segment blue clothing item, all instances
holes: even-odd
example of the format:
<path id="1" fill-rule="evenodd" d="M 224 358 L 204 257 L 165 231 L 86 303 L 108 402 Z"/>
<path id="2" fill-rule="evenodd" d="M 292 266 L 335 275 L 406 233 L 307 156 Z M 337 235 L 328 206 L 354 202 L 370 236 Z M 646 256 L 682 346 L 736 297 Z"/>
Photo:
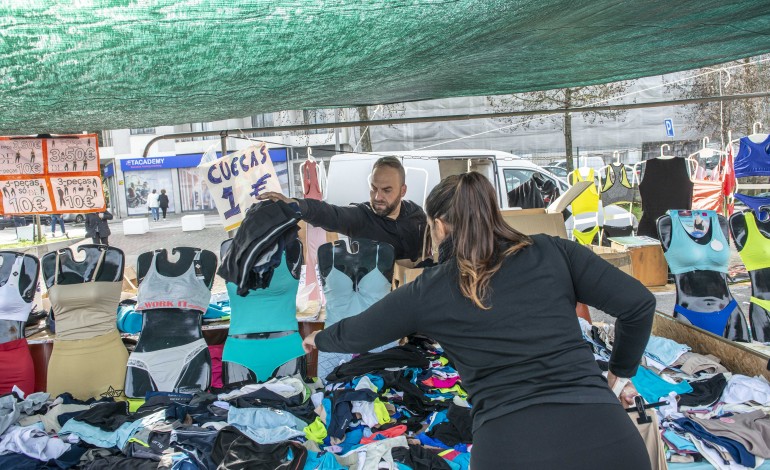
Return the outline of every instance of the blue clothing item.
<path id="1" fill-rule="evenodd" d="M 124 333 L 135 334 L 141 332 L 143 323 L 143 316 L 142 312 L 136 311 L 133 305 L 119 305 L 117 311 L 117 318 L 116 323 L 118 330 Z"/>
<path id="2" fill-rule="evenodd" d="M 756 218 L 761 222 L 767 222 L 770 218 L 770 197 L 764 197 L 750 196 L 738 193 L 733 195 L 752 210 Z"/>
<path id="3" fill-rule="evenodd" d="M 669 210 L 668 214 L 671 219 L 672 226 L 671 239 L 668 250 L 664 253 L 672 274 L 680 274 L 697 270 L 712 271 L 727 273 L 729 264 L 730 252 L 728 242 L 721 228 L 717 214 L 712 210 L 703 210 L 691 211 L 691 215 L 685 216 L 680 214 L 678 210 Z M 703 237 L 696 239 L 685 229 L 685 223 L 691 226 L 697 225 L 697 218 L 708 219 L 709 223 L 708 231 Z"/>
<path id="4" fill-rule="evenodd" d="M 356 388 L 358 384 L 363 377 L 368 377 L 372 384 L 380 391 L 384 386 L 384 380 L 382 377 L 372 374 L 367 373 L 362 377 L 357 377 L 352 380 L 352 388 Z"/>
<path id="5" fill-rule="evenodd" d="M 686 382 L 682 382 L 678 384 L 672 384 L 664 380 L 644 367 L 639 367 L 636 375 L 631 380 L 638 391 L 648 403 L 654 403 L 659 401 L 660 397 L 666 397 L 672 391 L 680 395 L 691 392 L 694 389 Z"/>
<path id="6" fill-rule="evenodd" d="M 296 298 L 299 284 L 299 280 L 294 278 L 291 273 L 284 254 L 280 265 L 274 269 L 269 288 L 250 290 L 246 296 L 242 297 L 237 294 L 238 286 L 231 282 L 225 283 L 230 300 L 230 307 L 231 315 L 229 335 L 235 335 L 298 330 L 298 325 L 296 317 Z"/>
<path id="7" fill-rule="evenodd" d="M 157 207 L 150 207 L 152 215 L 154 221 L 158 221 L 159 219 L 159 208 Z"/>
<path id="8" fill-rule="evenodd" d="M 308 451 L 304 470 L 347 470 L 348 467 L 343 466 L 338 463 L 333 453 L 325 452 L 320 452 Z"/>
<path id="9" fill-rule="evenodd" d="M 181 454 L 172 456 L 172 465 L 171 470 L 200 470 L 199 466 L 195 463 L 192 460 L 189 456 L 183 453 L 179 453 Z"/>
<path id="10" fill-rule="evenodd" d="M 685 438 L 681 436 L 677 433 L 669 429 L 668 429 L 663 432 L 663 436 L 670 445 L 674 447 L 678 451 L 682 452 L 684 451 L 697 453 L 699 451 L 694 444 L 690 440 Z"/>
<path id="11" fill-rule="evenodd" d="M 211 320 L 218 319 L 224 317 L 230 316 L 231 312 L 229 301 L 227 302 L 210 303 L 203 317 L 204 320 Z"/>
<path id="12" fill-rule="evenodd" d="M 723 336 L 727 325 L 731 316 L 736 310 L 738 306 L 737 302 L 733 299 L 722 309 L 716 312 L 697 312 L 683 307 L 677 304 L 673 307 L 675 312 L 685 317 L 693 325 L 719 336 Z M 740 312 L 735 313 L 740 315 Z"/>
<path id="13" fill-rule="evenodd" d="M 756 464 L 756 459 L 754 455 L 749 452 L 744 445 L 735 440 L 724 437 L 714 435 L 705 430 L 701 425 L 688 418 L 674 419 L 675 423 L 687 432 L 702 440 L 717 444 L 725 448 L 733 459 L 737 463 L 746 467 L 753 468 Z"/>
<path id="14" fill-rule="evenodd" d="M 337 445 L 342 449 L 340 454 L 344 454 L 355 448 L 360 446 L 361 439 L 363 438 L 363 433 L 364 427 L 361 426 L 351 429 L 345 433 L 345 440 Z"/>
<path id="15" fill-rule="evenodd" d="M 304 435 L 304 428 L 307 424 L 286 411 L 263 408 L 237 408 L 231 406 L 228 411 L 228 417 L 227 422 L 241 431 L 254 441 L 261 444 L 269 444 L 287 440 Z"/>
<path id="16" fill-rule="evenodd" d="M 655 336 L 651 336 L 645 348 L 645 355 L 646 355 L 656 361 L 668 366 L 670 365 L 684 353 L 691 350 L 689 346 L 681 344 L 667 338 Z"/>
<path id="17" fill-rule="evenodd" d="M 60 437 L 69 434 L 74 434 L 84 441 L 95 446 L 107 448 L 114 447 L 121 449 L 125 446 L 126 442 L 140 429 L 165 420 L 165 410 L 162 410 L 143 418 L 132 422 L 127 422 L 120 426 L 116 431 L 110 432 L 104 431 L 94 426 L 89 425 L 83 422 L 71 419 L 65 423 L 59 433 Z"/>
<path id="18" fill-rule="evenodd" d="M 471 453 L 465 452 L 455 457 L 451 462 L 459 465 L 460 470 L 468 470 L 470 465 Z"/>
<path id="19" fill-rule="evenodd" d="M 450 449 L 450 447 L 438 440 L 431 437 L 424 433 L 421 433 L 416 436 L 422 445 L 426 445 L 443 449 Z"/>
<path id="20" fill-rule="evenodd" d="M 740 139 L 738 152 L 734 159 L 734 169 L 736 178 L 751 176 L 770 176 L 770 135 L 762 142 L 756 143 L 748 137 L 744 137 Z"/>
<path id="21" fill-rule="evenodd" d="M 359 314 L 381 299 L 391 291 L 391 283 L 377 267 L 364 275 L 358 282 L 356 286 L 351 278 L 343 272 L 334 267 L 334 253 L 332 249 L 332 269 L 325 279 L 323 285 L 324 293 L 326 300 L 326 319 L 325 326 L 329 326 L 339 321 Z M 380 246 L 378 244 L 376 261 L 378 262 Z"/>
<path id="22" fill-rule="evenodd" d="M 428 427 L 426 432 L 432 431 L 433 427 L 440 423 L 448 421 L 447 416 L 447 410 L 439 410 L 441 411 L 434 412 L 430 418 Z"/>
<path id="23" fill-rule="evenodd" d="M 260 339 L 256 338 L 252 339 L 228 337 L 223 350 L 223 361 L 237 363 L 254 372 L 258 380 L 262 382 L 266 381 L 272 377 L 277 369 L 286 363 L 305 354 L 302 345 L 302 336 L 296 331 L 286 336 Z"/>

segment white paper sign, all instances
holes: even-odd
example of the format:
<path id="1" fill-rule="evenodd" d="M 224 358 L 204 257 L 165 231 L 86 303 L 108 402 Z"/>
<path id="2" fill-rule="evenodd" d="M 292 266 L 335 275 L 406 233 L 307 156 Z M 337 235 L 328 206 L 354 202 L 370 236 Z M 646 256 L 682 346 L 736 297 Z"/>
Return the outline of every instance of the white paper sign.
<path id="1" fill-rule="evenodd" d="M 231 230 L 240 226 L 246 212 L 252 204 L 258 202 L 257 196 L 267 192 L 282 192 L 280 182 L 277 176 L 265 144 L 261 143 L 247 148 L 241 151 L 223 156 L 212 162 L 201 163 L 198 167 L 199 174 L 206 181 L 223 223 L 224 230 Z"/>

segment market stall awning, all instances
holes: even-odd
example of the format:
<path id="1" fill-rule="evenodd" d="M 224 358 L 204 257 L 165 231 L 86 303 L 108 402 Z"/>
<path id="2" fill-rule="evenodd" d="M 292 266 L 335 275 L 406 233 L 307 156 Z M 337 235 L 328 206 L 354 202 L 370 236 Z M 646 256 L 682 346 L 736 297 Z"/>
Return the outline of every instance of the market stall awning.
<path id="1" fill-rule="evenodd" d="M 582 0 L 523 1 L 463 0 L 349 0 L 239 1 L 224 0 L 80 1 L 14 0 L 0 5 L 0 134 L 59 132 L 153 126 L 217 120 L 279 110 L 374 104 L 457 96 L 501 94 L 600 83 L 690 69 L 770 52 L 770 2 L 695 0 L 682 2 Z"/>

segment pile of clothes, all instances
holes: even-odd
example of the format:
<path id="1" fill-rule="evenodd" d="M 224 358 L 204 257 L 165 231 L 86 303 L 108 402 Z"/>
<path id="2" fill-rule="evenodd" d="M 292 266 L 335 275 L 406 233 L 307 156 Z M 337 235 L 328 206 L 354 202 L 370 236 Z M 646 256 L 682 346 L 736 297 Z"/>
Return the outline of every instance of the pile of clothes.
<path id="1" fill-rule="evenodd" d="M 658 437 L 670 468 L 687 468 L 686 464 L 709 463 L 716 469 L 755 468 L 770 468 L 770 462 L 763 464 L 764 460 L 770 458 L 770 383 L 762 376 L 752 377 L 730 373 L 715 356 L 694 353 L 689 346 L 661 337 L 651 336 L 646 348 L 641 367 L 632 381 L 647 403 L 662 403 L 656 409 L 659 424 Z M 584 337 L 591 345 L 598 363 L 605 371 L 614 338 L 614 329 L 612 325 L 593 326 L 581 319 Z"/>
<path id="2" fill-rule="evenodd" d="M 469 468 L 471 441 L 471 413 L 460 377 L 437 345 L 424 338 L 414 337 L 406 344 L 377 353 L 362 354 L 332 370 L 325 386 L 318 380 L 309 381 L 299 376 L 280 377 L 215 394 L 204 391 L 192 394 L 153 392 L 140 401 L 116 401 L 110 396 L 80 402 L 67 393 L 55 398 L 39 392 L 25 397 L 20 392 L 0 397 L 0 468 L 27 469 L 54 468 L 111 469 L 190 469 L 213 470 L 219 468 L 280 469 L 375 469 L 379 468 L 460 470 Z"/>

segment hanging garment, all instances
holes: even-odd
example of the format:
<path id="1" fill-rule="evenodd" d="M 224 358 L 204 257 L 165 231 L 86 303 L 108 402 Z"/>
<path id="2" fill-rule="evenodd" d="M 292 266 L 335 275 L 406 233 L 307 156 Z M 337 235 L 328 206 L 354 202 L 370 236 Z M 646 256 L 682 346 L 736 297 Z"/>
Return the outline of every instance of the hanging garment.
<path id="1" fill-rule="evenodd" d="M 747 232 L 743 247 L 739 250 L 739 254 L 748 272 L 770 269 L 770 239 L 764 236 L 759 230 L 754 213 L 750 211 L 743 212 Z M 750 299 L 750 306 L 749 315 L 753 339 L 762 342 L 770 341 L 770 299 L 764 299 L 757 297 L 756 286 L 752 283 L 752 295 Z"/>
<path id="2" fill-rule="evenodd" d="M 723 211 L 724 205 L 723 182 L 719 181 L 701 180 L 700 179 L 693 182 L 693 191 L 692 210 L 712 210 L 720 213 Z"/>
<path id="3" fill-rule="evenodd" d="M 105 397 L 121 398 L 123 395 L 128 357 L 128 353 L 116 329 L 113 332 L 90 339 L 61 341 L 55 340 L 52 354 L 48 364 L 47 383 L 47 391 L 54 396 L 67 392 L 71 393 L 75 398 L 82 400 Z"/>
<path id="4" fill-rule="evenodd" d="M 734 201 L 730 197 L 734 192 L 737 185 L 734 169 L 734 162 L 732 145 L 729 144 L 726 157 L 722 163 L 722 167 L 720 173 L 720 178 L 723 182 L 723 196 L 728 200 L 727 209 L 728 215 L 732 215 L 734 211 Z"/>
<path id="5" fill-rule="evenodd" d="M 332 268 L 325 280 L 324 287 L 324 293 L 326 300 L 326 317 L 325 326 L 329 326 L 342 320 L 359 314 L 381 299 L 390 292 L 391 284 L 382 272 L 376 267 L 364 275 L 356 285 L 349 276 L 335 267 L 334 262 L 334 250 L 332 250 Z M 348 361 L 353 356 L 348 354 L 319 351 L 317 373 L 319 377 L 325 377 L 342 363 Z M 396 345 L 392 343 L 371 350 L 373 352 L 382 351 Z M 375 266 L 378 266 L 380 245 L 378 245 Z"/>
<path id="6" fill-rule="evenodd" d="M 303 177 L 303 197 L 318 200 L 324 199 L 318 176 L 318 167 L 317 162 L 309 160 L 302 164 L 301 170 Z"/>
<path id="7" fill-rule="evenodd" d="M 116 328 L 116 314 L 123 282 L 96 282 L 106 251 L 102 251 L 94 271 L 92 280 L 84 283 L 62 285 L 58 283 L 58 274 L 61 268 L 58 253 L 56 257 L 54 283 L 49 289 L 49 296 L 57 325 L 52 354 L 48 363 L 47 391 L 55 396 L 68 391 L 76 398 L 85 400 L 94 397 L 121 397 L 123 393 L 128 353 Z"/>
<path id="8" fill-rule="evenodd" d="M 740 139 L 738 152 L 735 156 L 734 167 L 736 178 L 755 176 L 770 176 L 770 134 L 764 141 L 757 143 L 753 141 L 748 137 L 744 137 Z"/>
<path id="9" fill-rule="evenodd" d="M 541 208 L 546 207 L 543 195 L 536 183 L 533 177 L 515 188 L 507 193 L 509 207 L 518 207 L 524 209 Z"/>
<path id="10" fill-rule="evenodd" d="M 122 281 L 112 282 L 97 282 L 96 279 L 103 261 L 106 251 L 102 251 L 94 272 L 92 280 L 83 283 L 62 285 L 58 284 L 58 276 L 61 268 L 58 253 L 56 257 L 54 283 L 48 290 L 51 305 L 56 322 L 56 340 L 78 340 L 89 339 L 116 331 L 117 307 L 122 289 Z"/>
<path id="11" fill-rule="evenodd" d="M 288 362 L 304 355 L 296 317 L 296 298 L 299 281 L 292 276 L 284 253 L 281 258 L 281 264 L 274 270 L 269 288 L 250 290 L 245 297 L 237 295 L 237 286 L 229 281 L 226 285 L 231 301 L 231 323 L 223 354 L 223 361 L 240 364 L 254 372 L 259 381 L 264 381 L 271 377 L 276 369 Z M 294 332 L 290 335 L 274 338 L 239 338 L 234 336 L 275 332 Z"/>
<path id="12" fill-rule="evenodd" d="M 0 344 L 0 395 L 8 394 L 12 391 L 14 386 L 16 386 L 25 393 L 32 393 L 35 389 L 35 382 L 34 365 L 26 338 L 15 340 Z"/>
<path id="13" fill-rule="evenodd" d="M 306 236 L 305 244 L 307 252 L 306 263 L 305 286 L 315 284 L 307 299 L 316 301 L 321 299 L 321 292 L 319 279 L 317 277 L 317 248 L 326 242 L 326 232 L 321 228 L 307 224 L 305 232 Z M 319 172 L 323 165 L 319 165 L 317 162 L 308 160 L 302 166 L 304 188 L 303 189 L 303 197 L 308 199 L 323 200 L 323 192 L 319 179 Z"/>
<path id="14" fill-rule="evenodd" d="M 592 184 L 591 186 L 579 195 L 576 199 L 572 201 L 571 210 L 574 218 L 579 215 L 589 213 L 598 213 L 599 209 L 599 201 L 600 197 L 596 185 Z M 597 224 L 586 232 L 573 228 L 573 234 L 576 240 L 584 245 L 590 245 L 601 227 Z M 571 179 L 573 183 L 587 181 L 594 183 L 595 173 L 593 169 L 590 169 L 587 177 L 583 178 L 579 168 L 571 173 Z"/>
<path id="15" fill-rule="evenodd" d="M 297 232 L 297 223 L 300 217 L 295 205 L 290 205 L 280 202 L 263 201 L 251 206 L 247 211 L 243 221 L 232 242 L 221 262 L 218 273 L 225 281 L 238 285 L 237 294 L 243 296 L 247 295 L 250 290 L 259 288 L 257 274 L 253 269 L 259 259 L 277 243 L 278 239 L 287 237 L 287 232 L 292 231 Z"/>
<path id="16" fill-rule="evenodd" d="M 640 195 L 642 200 L 643 215 L 638 225 L 637 236 L 647 236 L 658 239 L 656 223 L 657 219 L 671 209 L 683 210 L 690 209 L 692 205 L 693 184 L 689 177 L 686 158 L 675 158 L 667 159 L 655 158 L 647 161 L 643 178 L 639 186 Z"/>
<path id="17" fill-rule="evenodd" d="M 669 210 L 668 214 L 671 219 L 671 238 L 669 246 L 664 254 L 672 274 L 679 274 L 697 270 L 714 271 L 724 273 L 728 272 L 730 254 L 728 242 L 721 227 L 717 214 L 713 211 L 695 211 L 688 215 L 680 215 L 679 210 Z M 694 238 L 685 228 L 685 223 L 694 224 L 698 217 L 707 218 L 709 227 L 707 232 L 702 238 Z"/>
<path id="18" fill-rule="evenodd" d="M 201 251 L 197 250 L 193 261 L 187 271 L 179 276 L 164 276 L 157 271 L 157 251 L 154 252 L 150 267 L 139 288 L 135 310 L 140 311 L 158 308 L 177 308 L 195 310 L 205 313 L 210 302 L 211 294 L 209 288 L 204 281 L 200 266 L 200 257 Z"/>
<path id="19" fill-rule="evenodd" d="M 208 350 L 205 340 L 201 338 L 191 343 L 155 351 L 143 352 L 132 352 L 127 363 L 127 367 L 147 371 L 153 383 L 154 391 L 170 392 L 178 390 L 180 385 L 179 380 L 194 359 L 202 352 Z"/>
<path id="20" fill-rule="evenodd" d="M 623 203 L 632 203 L 634 198 L 634 191 L 632 186 L 628 179 L 625 165 L 612 163 L 605 168 L 604 183 L 601 189 L 601 199 L 605 207 L 612 204 Z"/>
<path id="21" fill-rule="evenodd" d="M 749 196 L 744 194 L 736 193 L 735 192 L 734 197 L 742 202 L 751 209 L 752 212 L 756 215 L 757 219 L 763 222 L 770 221 L 770 197 L 765 197 Z"/>
<path id="22" fill-rule="evenodd" d="M 33 306 L 32 302 L 25 301 L 19 290 L 19 280 L 21 273 L 21 269 L 24 262 L 24 256 L 17 256 L 5 284 L 0 287 L 0 320 L 4 320 L 26 322 L 28 318 Z"/>

